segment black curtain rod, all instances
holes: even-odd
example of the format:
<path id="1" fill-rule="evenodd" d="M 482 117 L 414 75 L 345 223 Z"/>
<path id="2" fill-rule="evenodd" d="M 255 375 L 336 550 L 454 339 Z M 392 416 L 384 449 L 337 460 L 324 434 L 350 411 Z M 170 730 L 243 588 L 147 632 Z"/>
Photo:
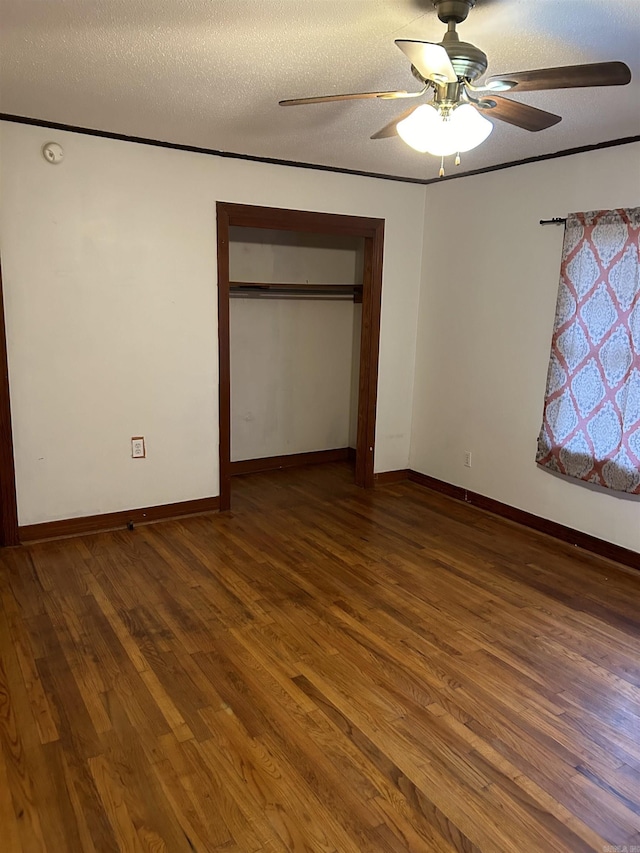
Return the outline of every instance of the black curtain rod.
<path id="1" fill-rule="evenodd" d="M 556 217 L 551 219 L 545 220 L 540 220 L 539 223 L 541 225 L 547 225 L 551 224 L 556 225 L 565 224 L 568 219 L 560 217 Z"/>

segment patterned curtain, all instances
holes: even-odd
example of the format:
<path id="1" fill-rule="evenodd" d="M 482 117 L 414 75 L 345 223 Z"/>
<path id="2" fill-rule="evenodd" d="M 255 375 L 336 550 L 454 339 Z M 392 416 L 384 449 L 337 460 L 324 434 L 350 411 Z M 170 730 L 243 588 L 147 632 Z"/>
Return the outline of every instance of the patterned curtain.
<path id="1" fill-rule="evenodd" d="M 640 494 L 640 208 L 572 214 L 567 219 L 542 427 L 538 440 L 537 463 L 548 469 L 619 491 Z"/>

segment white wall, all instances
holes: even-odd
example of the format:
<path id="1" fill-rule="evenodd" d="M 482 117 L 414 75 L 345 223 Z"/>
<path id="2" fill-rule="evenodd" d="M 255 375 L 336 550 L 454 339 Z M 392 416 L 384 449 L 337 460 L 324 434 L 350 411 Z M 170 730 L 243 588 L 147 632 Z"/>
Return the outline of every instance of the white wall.
<path id="1" fill-rule="evenodd" d="M 218 447 L 215 200 L 380 217 L 386 221 L 375 469 L 386 470 L 406 467 L 408 460 L 425 188 L 410 184 L 213 157 L 2 122 L 0 228 L 20 525 L 196 498 L 218 494 Z M 65 148 L 65 162 L 51 167 L 40 155 L 41 146 L 52 139 Z M 146 436 L 148 458 L 143 461 L 130 459 L 130 437 Z"/>
<path id="2" fill-rule="evenodd" d="M 349 446 L 352 397 L 357 401 L 358 382 L 352 383 L 352 356 L 354 333 L 354 301 L 328 301 L 313 299 L 279 299 L 267 298 L 232 298 L 230 306 L 231 417 L 231 457 L 234 461 L 345 447 Z M 357 284 L 362 282 L 362 260 L 364 241 L 360 239 L 236 227 L 230 229 L 230 280 L 235 281 L 259 281 L 267 283 Z"/>
<path id="3" fill-rule="evenodd" d="M 353 302 L 341 301 L 231 299 L 230 309 L 231 407 L 231 457 L 233 461 L 345 447 L 349 446 L 352 387 Z"/>
<path id="4" fill-rule="evenodd" d="M 231 226 L 229 230 L 230 281 L 260 281 L 269 283 L 352 284 L 361 284 L 363 280 L 363 261 L 364 239 L 346 236 L 317 234 Z"/>
<path id="5" fill-rule="evenodd" d="M 640 198 L 640 144 L 636 143 L 518 167 L 426 187 L 425 239 L 416 360 L 411 465 L 416 470 L 640 552 L 640 500 L 558 477 L 538 468 L 534 461 L 541 418 L 559 275 L 563 228 L 538 225 L 539 220 L 575 211 L 637 206 Z M 472 469 L 463 467 L 463 451 L 472 450 Z"/>

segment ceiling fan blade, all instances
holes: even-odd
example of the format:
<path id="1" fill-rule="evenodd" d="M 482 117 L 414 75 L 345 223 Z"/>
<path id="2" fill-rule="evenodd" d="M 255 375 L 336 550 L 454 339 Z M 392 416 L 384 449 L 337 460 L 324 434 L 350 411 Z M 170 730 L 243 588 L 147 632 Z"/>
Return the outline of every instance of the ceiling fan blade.
<path id="1" fill-rule="evenodd" d="M 493 76 L 488 79 L 484 85 L 490 88 L 492 84 L 497 84 L 503 82 L 511 82 L 516 84 L 510 91 L 519 92 L 569 88 L 625 85 L 631 81 L 631 71 L 625 63 L 616 61 L 612 62 L 597 63 L 550 68 Z"/>
<path id="2" fill-rule="evenodd" d="M 417 108 L 417 106 L 413 106 L 408 109 L 396 117 L 390 122 L 370 137 L 373 140 L 378 139 L 389 138 L 397 135 L 397 124 L 413 113 Z"/>
<path id="3" fill-rule="evenodd" d="M 529 131 L 536 132 L 550 127 L 561 121 L 561 117 L 539 109 L 530 105 L 497 96 L 492 93 L 488 102 L 496 105 L 490 108 L 486 107 L 482 109 L 482 113 L 490 118 L 495 118 Z"/>
<path id="4" fill-rule="evenodd" d="M 278 101 L 281 106 L 288 106 L 321 103 L 362 99 L 372 99 L 376 98 L 387 99 L 392 99 L 408 97 L 413 97 L 415 93 L 410 93 L 404 91 L 385 91 L 379 92 L 355 93 L 320 96 L 305 98 L 290 99 Z"/>
<path id="5" fill-rule="evenodd" d="M 397 135 L 397 124 L 413 113 L 417 108 L 417 106 L 413 106 L 397 116 L 389 123 L 370 137 L 373 140 L 378 139 L 389 138 Z"/>
<path id="6" fill-rule="evenodd" d="M 439 83 L 449 82 L 453 83 L 457 82 L 457 75 L 446 51 L 442 45 L 438 44 L 415 40 L 398 39 L 394 42 L 405 54 L 412 64 L 424 78 Z"/>

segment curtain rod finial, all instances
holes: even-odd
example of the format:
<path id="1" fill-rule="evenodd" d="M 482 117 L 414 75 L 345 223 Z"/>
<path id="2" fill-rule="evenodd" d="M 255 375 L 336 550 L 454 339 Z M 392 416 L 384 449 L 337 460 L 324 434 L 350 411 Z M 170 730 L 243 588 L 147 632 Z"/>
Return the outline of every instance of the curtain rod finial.
<path id="1" fill-rule="evenodd" d="M 551 219 L 545 220 L 540 219 L 539 224 L 542 225 L 553 224 L 557 225 L 566 223 L 567 219 L 562 217 L 556 217 Z"/>

